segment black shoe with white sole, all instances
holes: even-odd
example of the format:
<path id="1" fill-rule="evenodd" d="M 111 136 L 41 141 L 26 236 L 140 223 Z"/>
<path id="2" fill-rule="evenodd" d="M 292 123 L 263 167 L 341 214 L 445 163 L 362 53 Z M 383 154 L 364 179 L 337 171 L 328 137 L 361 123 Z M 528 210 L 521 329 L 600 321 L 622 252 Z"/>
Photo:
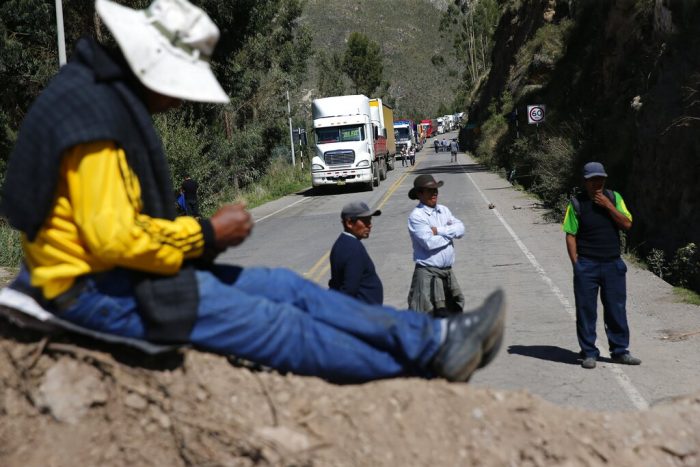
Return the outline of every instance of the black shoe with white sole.
<path id="1" fill-rule="evenodd" d="M 505 294 L 499 289 L 491 294 L 479 308 L 448 318 L 446 323 L 447 327 L 447 334 L 445 340 L 433 361 L 432 367 L 437 375 L 451 381 L 468 381 L 473 372 L 478 368 L 482 368 L 492 361 L 501 346 L 503 339 L 505 316 Z"/>

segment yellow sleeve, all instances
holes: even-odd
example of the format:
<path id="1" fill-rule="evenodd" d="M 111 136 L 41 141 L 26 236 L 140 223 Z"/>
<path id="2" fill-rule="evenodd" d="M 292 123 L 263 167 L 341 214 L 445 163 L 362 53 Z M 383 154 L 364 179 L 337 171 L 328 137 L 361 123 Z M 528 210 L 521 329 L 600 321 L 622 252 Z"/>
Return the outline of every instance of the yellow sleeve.
<path id="1" fill-rule="evenodd" d="M 159 274 L 175 274 L 179 269 L 184 259 L 195 258 L 202 254 L 204 246 L 204 236 L 199 222 L 191 217 L 179 217 L 174 220 L 153 218 L 141 213 L 142 206 L 139 182 L 127 163 L 124 151 L 110 142 L 96 142 L 75 147 L 62 159 L 69 197 L 73 208 L 74 219 L 82 238 L 90 252 L 105 263 Z"/>
<path id="2" fill-rule="evenodd" d="M 578 220 L 576 214 L 574 210 L 571 202 L 569 202 L 565 215 L 564 221 L 562 226 L 562 230 L 566 233 L 573 235 L 576 235 L 578 231 Z"/>
<path id="3" fill-rule="evenodd" d="M 615 192 L 614 192 L 616 203 L 616 209 L 622 213 L 631 221 L 633 221 L 632 216 L 627 207 L 622 197 L 619 193 Z"/>

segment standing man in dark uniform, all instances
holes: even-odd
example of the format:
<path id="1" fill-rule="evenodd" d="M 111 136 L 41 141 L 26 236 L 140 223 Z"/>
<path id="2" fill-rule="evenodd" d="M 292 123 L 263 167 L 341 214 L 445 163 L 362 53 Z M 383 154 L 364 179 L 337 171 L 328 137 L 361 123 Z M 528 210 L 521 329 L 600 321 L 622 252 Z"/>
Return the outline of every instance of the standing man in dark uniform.
<path id="1" fill-rule="evenodd" d="M 197 194 L 198 186 L 197 182 L 192 179 L 190 175 L 186 175 L 181 187 L 185 197 L 185 207 L 186 215 L 198 218 L 200 217 L 198 206 L 198 199 Z"/>
<path id="2" fill-rule="evenodd" d="M 629 353 L 629 330 L 626 314 L 626 266 L 621 257 L 619 229 L 628 230 L 632 227 L 632 217 L 619 193 L 604 189 L 607 175 L 602 164 L 598 162 L 589 162 L 584 166 L 583 173 L 585 191 L 573 198 L 567 209 L 563 229 L 566 233 L 567 250 L 574 270 L 574 289 L 576 308 L 577 335 L 583 360 L 582 367 L 588 369 L 595 368 L 599 352 L 596 346 L 597 297 L 600 290 L 603 305 L 605 326 L 612 362 L 636 366 L 642 361 Z"/>
<path id="3" fill-rule="evenodd" d="M 341 212 L 341 220 L 344 230 L 333 245 L 330 256 L 331 270 L 331 278 L 329 282 L 329 287 L 369 304 L 383 305 L 383 287 L 381 281 L 376 273 L 375 267 L 361 240 L 369 237 L 372 224 L 372 217 L 382 215 L 380 210 L 372 211 L 365 202 L 353 202 L 344 206 Z"/>

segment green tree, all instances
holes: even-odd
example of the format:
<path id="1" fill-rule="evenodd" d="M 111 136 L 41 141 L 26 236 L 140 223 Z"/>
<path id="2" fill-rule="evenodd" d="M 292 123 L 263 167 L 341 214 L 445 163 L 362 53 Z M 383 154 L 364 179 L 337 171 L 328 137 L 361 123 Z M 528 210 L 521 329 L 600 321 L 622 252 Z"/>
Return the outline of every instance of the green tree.
<path id="1" fill-rule="evenodd" d="M 316 65 L 318 72 L 317 88 L 320 97 L 336 96 L 345 94 L 345 87 L 344 77 L 342 69 L 342 58 L 339 53 L 335 52 L 329 55 L 324 51 L 319 51 L 316 58 Z"/>
<path id="2" fill-rule="evenodd" d="M 443 16 L 440 28 L 441 32 L 452 39 L 457 59 L 465 65 L 464 80 L 463 86 L 467 89 L 472 89 L 489 70 L 491 53 L 493 46 L 493 37 L 501 12 L 498 0 L 455 0 L 448 8 Z M 434 61 L 434 66 L 443 66 L 444 62 Z"/>
<path id="3" fill-rule="evenodd" d="M 364 34 L 358 32 L 354 32 L 350 34 L 345 52 L 343 58 L 343 70 L 350 78 L 354 86 L 355 93 L 371 96 L 377 88 L 381 85 L 383 72 L 382 55 L 381 49 L 377 43 L 371 40 Z"/>

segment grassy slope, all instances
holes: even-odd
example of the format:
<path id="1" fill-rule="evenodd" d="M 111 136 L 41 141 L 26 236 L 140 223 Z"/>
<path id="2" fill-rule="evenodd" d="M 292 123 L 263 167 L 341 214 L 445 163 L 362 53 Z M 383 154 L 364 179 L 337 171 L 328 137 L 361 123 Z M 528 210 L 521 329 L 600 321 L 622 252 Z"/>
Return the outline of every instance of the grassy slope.
<path id="1" fill-rule="evenodd" d="M 302 21 L 311 27 L 314 33 L 314 49 L 343 52 L 347 38 L 351 32 L 356 31 L 363 33 L 380 44 L 384 55 L 384 75 L 392 84 L 392 95 L 399 97 L 397 104 L 398 110 L 412 108 L 433 117 L 440 103 L 450 104 L 455 94 L 454 89 L 458 82 L 457 76 L 449 76 L 448 67 L 456 67 L 450 39 L 441 39 L 438 29 L 443 12 L 427 0 L 362 0 L 358 1 L 336 0 L 307 0 Z M 304 88 L 311 89 L 316 87 L 316 71 L 310 59 L 310 73 Z M 438 70 L 431 64 L 431 56 L 441 54 L 448 65 Z"/>

